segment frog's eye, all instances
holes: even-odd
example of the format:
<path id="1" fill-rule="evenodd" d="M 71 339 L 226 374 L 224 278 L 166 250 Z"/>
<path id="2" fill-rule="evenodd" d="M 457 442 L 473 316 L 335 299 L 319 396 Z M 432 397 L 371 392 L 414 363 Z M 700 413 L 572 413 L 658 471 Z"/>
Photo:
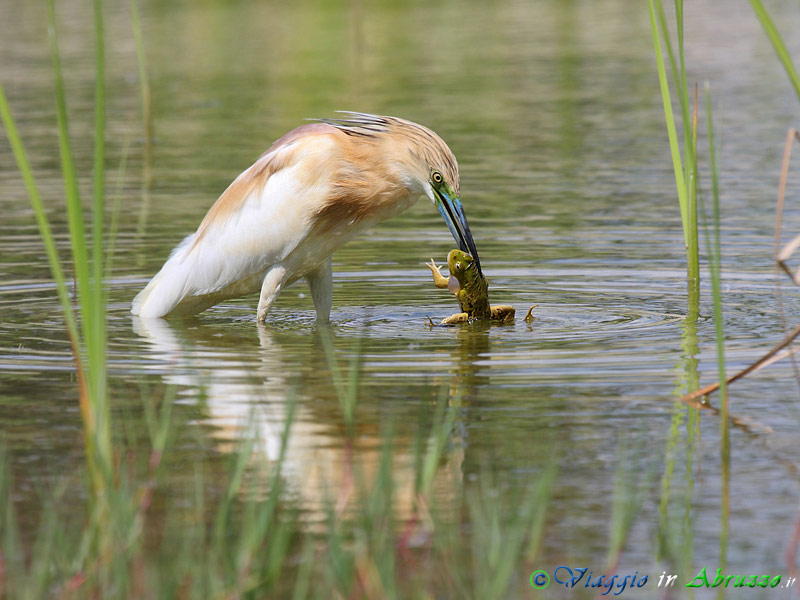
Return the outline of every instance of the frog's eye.
<path id="1" fill-rule="evenodd" d="M 444 181 L 442 176 L 438 171 L 434 170 L 431 175 L 431 180 L 434 184 L 438 185 L 442 183 Z"/>
<path id="2" fill-rule="evenodd" d="M 455 263 L 454 267 L 456 271 L 461 271 L 462 267 L 462 265 L 459 261 L 459 263 Z"/>

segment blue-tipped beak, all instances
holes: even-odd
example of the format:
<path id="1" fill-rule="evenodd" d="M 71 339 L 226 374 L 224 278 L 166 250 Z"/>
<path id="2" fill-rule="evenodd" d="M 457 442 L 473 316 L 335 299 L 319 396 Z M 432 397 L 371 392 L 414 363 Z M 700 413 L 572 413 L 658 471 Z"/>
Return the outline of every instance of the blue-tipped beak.
<path id="1" fill-rule="evenodd" d="M 461 251 L 469 253 L 473 258 L 477 267 L 479 272 L 482 273 L 480 262 L 475 244 L 460 200 L 457 196 L 452 198 L 443 191 L 433 189 L 436 196 L 436 205 L 439 211 L 449 228 L 453 237 L 458 244 Z"/>

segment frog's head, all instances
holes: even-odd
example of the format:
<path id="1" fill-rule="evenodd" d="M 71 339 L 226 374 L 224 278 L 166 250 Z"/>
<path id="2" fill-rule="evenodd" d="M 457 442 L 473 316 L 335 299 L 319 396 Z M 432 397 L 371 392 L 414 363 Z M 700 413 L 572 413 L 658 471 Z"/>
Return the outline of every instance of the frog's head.
<path id="1" fill-rule="evenodd" d="M 455 294 L 468 282 L 480 276 L 479 270 L 473 257 L 469 254 L 458 249 L 452 249 L 448 255 L 448 266 L 450 274 L 448 289 Z"/>

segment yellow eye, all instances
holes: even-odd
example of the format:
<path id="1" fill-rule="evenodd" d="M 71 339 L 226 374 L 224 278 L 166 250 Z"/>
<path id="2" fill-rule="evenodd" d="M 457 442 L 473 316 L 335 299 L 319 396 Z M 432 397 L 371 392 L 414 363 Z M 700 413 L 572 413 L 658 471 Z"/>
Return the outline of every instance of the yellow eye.
<path id="1" fill-rule="evenodd" d="M 443 182 L 443 178 L 441 174 L 437 171 L 433 171 L 431 177 L 432 182 L 436 184 L 440 184 Z"/>

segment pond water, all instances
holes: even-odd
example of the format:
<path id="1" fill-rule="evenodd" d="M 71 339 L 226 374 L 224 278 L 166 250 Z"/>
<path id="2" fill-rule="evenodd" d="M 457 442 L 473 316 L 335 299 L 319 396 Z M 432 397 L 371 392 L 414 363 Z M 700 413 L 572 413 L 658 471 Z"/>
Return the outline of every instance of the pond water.
<path id="1" fill-rule="evenodd" d="M 266 459 L 276 459 L 289 400 L 298 401 L 285 474 L 312 522 L 323 519 L 322 506 L 341 481 L 352 448 L 344 444 L 343 419 L 324 348 L 330 342 L 343 369 L 361 355 L 357 451 L 366 465 L 377 462 L 382 430 L 390 424 L 397 442 L 394 467 L 401 497 L 410 502 L 414 438 L 428 426 L 441 395 L 461 399 L 455 442 L 441 464 L 437 492 L 445 503 L 489 475 L 501 503 L 556 461 L 559 470 L 539 563 L 549 569 L 566 562 L 601 568 L 608 551 L 614 480 L 619 465 L 651 479 L 622 556 L 618 571 L 660 574 L 676 556 L 659 557 L 657 539 L 664 516 L 687 536 L 693 564 L 715 570 L 720 561 L 722 473 L 718 414 L 701 410 L 696 433 L 689 429 L 689 408 L 675 401 L 693 376 L 708 384 L 717 378 L 710 296 L 704 279 L 695 347 L 690 337 L 682 233 L 645 4 L 620 1 L 448 3 L 267 3 L 253 2 L 143 2 L 142 19 L 152 91 L 154 142 L 148 149 L 141 122 L 136 56 L 127 3 L 109 5 L 109 189 L 120 205 L 110 292 L 109 353 L 115 416 L 140 412 L 143 393 L 161 394 L 174 385 L 178 443 L 168 465 L 168 487 L 180 489 L 198 462 L 211 472 L 224 467 L 224 454 L 255 425 Z M 519 318 L 511 326 L 430 328 L 425 323 L 456 312 L 454 297 L 433 287 L 425 260 L 443 262 L 454 240 L 428 201 L 356 238 L 334 255 L 334 301 L 331 331 L 315 328 L 313 304 L 302 282 L 284 291 L 263 328 L 254 324 L 256 297 L 223 303 L 190 321 L 140 322 L 129 315 L 130 301 L 234 177 L 278 137 L 310 117 L 333 116 L 336 109 L 402 116 L 436 129 L 459 159 L 463 199 L 495 302 L 515 305 Z M 783 336 L 783 326 L 772 259 L 775 199 L 785 132 L 796 124 L 800 106 L 747 1 L 687 3 L 687 63 L 692 81 L 710 81 L 720 147 L 725 335 L 729 373 L 750 364 Z M 76 470 L 82 459 L 79 415 L 72 364 L 56 297 L 27 198 L 4 135 L 0 141 L 0 307 L 0 423 L 22 507 L 43 485 Z M 733 386 L 730 411 L 751 424 L 731 432 L 729 572 L 786 574 L 785 553 L 799 509 L 797 386 L 790 361 L 781 361 Z M 36 3 L 0 2 L 0 73 L 66 256 L 67 242 L 44 15 Z M 72 129 L 85 188 L 90 185 L 93 66 L 88 6 L 72 1 L 58 7 Z M 800 54 L 797 4 L 770 6 L 796 58 Z M 800 232 L 800 167 L 789 181 L 785 236 Z M 783 307 L 789 328 L 800 320 L 796 288 L 783 284 Z M 71 486 L 64 502 L 82 502 L 80 486 Z M 147 445 L 142 431 L 128 431 L 129 443 Z M 531 304 L 538 304 L 530 326 L 519 319 Z"/>

